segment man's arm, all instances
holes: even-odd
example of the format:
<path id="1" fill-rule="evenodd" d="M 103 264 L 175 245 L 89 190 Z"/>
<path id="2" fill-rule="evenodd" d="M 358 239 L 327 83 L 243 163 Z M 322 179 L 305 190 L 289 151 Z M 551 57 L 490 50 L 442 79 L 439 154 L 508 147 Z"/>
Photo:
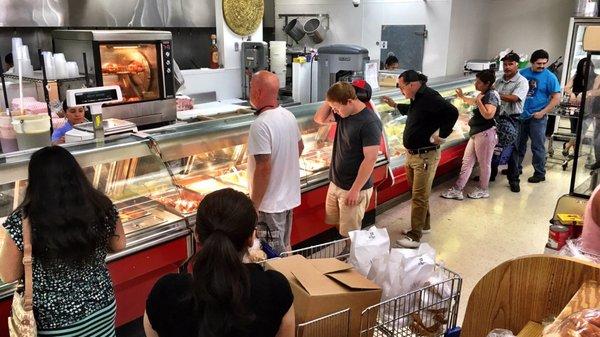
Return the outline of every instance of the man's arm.
<path id="1" fill-rule="evenodd" d="M 334 123 L 335 121 L 331 107 L 325 101 L 318 109 L 315 114 L 314 117 L 314 121 L 318 124 L 322 125 Z"/>
<path id="2" fill-rule="evenodd" d="M 439 137 L 443 139 L 448 137 L 452 132 L 455 124 L 458 118 L 458 109 L 453 105 L 449 102 L 444 99 L 440 95 L 441 102 L 443 102 L 441 107 L 439 107 L 439 111 L 438 115 L 441 120 L 440 126 Z"/>
<path id="3" fill-rule="evenodd" d="M 521 100 L 519 97 L 519 96 L 512 94 L 500 94 L 500 96 L 501 100 L 507 102 L 512 103 L 516 103 L 520 101 Z"/>
<path id="4" fill-rule="evenodd" d="M 266 193 L 268 186 L 270 178 L 271 172 L 271 154 L 259 154 L 254 156 L 256 166 L 253 177 L 251 177 L 252 183 L 251 199 L 256 209 L 258 210 Z"/>
<path id="5" fill-rule="evenodd" d="M 346 202 L 347 205 L 352 206 L 357 205 L 359 201 L 358 198 L 360 192 L 362 188 L 367 182 L 372 174 L 377 157 L 378 153 L 379 145 L 369 146 L 363 147 L 363 152 L 364 158 L 359 168 L 357 176 L 350 190 L 347 195 Z"/>

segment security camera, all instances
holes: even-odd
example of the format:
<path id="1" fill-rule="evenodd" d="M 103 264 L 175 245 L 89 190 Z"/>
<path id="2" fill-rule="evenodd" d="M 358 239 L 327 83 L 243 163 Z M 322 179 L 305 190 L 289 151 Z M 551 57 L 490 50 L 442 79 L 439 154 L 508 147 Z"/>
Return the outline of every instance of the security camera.
<path id="1" fill-rule="evenodd" d="M 360 0 L 352 0 L 353 5 L 354 7 L 358 7 L 360 3 Z"/>

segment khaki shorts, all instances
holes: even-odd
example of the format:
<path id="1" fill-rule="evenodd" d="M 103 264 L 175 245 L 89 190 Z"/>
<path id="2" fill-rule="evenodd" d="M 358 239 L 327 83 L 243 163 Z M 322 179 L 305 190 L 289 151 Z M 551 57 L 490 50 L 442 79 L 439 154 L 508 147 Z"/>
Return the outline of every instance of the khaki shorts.
<path id="1" fill-rule="evenodd" d="M 326 203 L 326 216 L 325 220 L 326 224 L 335 225 L 338 229 L 341 236 L 348 237 L 348 232 L 361 229 L 362 221 L 367 207 L 370 201 L 373 190 L 373 187 L 359 192 L 359 203 L 354 206 L 347 206 L 345 202 L 348 191 L 340 188 L 334 184 L 330 183 L 327 194 Z"/>

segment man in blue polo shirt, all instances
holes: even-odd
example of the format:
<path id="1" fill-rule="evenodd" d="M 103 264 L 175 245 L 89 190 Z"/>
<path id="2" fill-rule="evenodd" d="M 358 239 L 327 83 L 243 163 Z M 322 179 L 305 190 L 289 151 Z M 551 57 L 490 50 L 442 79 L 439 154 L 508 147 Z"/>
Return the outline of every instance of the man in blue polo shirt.
<path id="1" fill-rule="evenodd" d="M 518 184 L 518 176 L 522 170 L 522 163 L 525 155 L 528 140 L 531 139 L 531 148 L 533 156 L 532 162 L 535 172 L 527 181 L 531 183 L 538 183 L 545 180 L 546 149 L 545 144 L 546 139 L 545 132 L 549 113 L 560 103 L 560 85 L 558 80 L 554 74 L 546 68 L 549 58 L 549 54 L 544 50 L 536 50 L 532 55 L 530 59 L 531 67 L 520 71 L 521 75 L 525 77 L 529 84 L 529 90 L 524 105 L 522 114 L 520 115 L 521 127 L 517 149 L 519 158 L 518 163 L 518 171 L 516 172 L 516 179 L 509 177 L 509 179 Z"/>

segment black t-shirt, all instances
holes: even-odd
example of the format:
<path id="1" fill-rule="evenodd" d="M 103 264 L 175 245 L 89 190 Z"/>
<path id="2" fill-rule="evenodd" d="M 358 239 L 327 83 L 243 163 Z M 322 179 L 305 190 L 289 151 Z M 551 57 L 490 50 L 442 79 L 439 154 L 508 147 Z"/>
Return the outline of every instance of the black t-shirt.
<path id="1" fill-rule="evenodd" d="M 350 190 L 357 176 L 359 168 L 364 158 L 363 147 L 379 145 L 382 134 L 382 124 L 379 118 L 372 110 L 366 108 L 356 114 L 343 118 L 334 113 L 335 120 L 337 124 L 333 148 L 332 159 L 329 175 L 330 180 L 337 186 L 345 190 Z M 360 190 L 364 190 L 373 187 L 373 182 L 371 177 L 367 182 Z"/>
<path id="2" fill-rule="evenodd" d="M 483 117 L 478 107 L 473 110 L 473 115 L 469 122 L 470 129 L 469 134 L 471 136 L 489 129 L 495 126 L 495 122 L 493 118 L 491 119 L 487 119 Z M 481 102 L 485 105 L 494 105 L 497 109 L 500 105 L 500 96 L 496 90 L 490 89 L 484 95 Z"/>
<path id="3" fill-rule="evenodd" d="M 150 293 L 146 302 L 146 311 L 150 323 L 160 337 L 197 336 L 199 318 L 194 308 L 194 299 L 192 293 L 192 276 L 188 274 L 167 274 L 157 281 Z M 255 321 L 250 325 L 250 336 L 273 337 L 277 334 L 283 317 L 290 308 L 293 302 L 293 295 L 288 281 L 281 273 L 274 271 L 264 271 L 258 264 L 246 264 L 251 284 L 249 308 L 251 312 L 255 314 Z"/>

